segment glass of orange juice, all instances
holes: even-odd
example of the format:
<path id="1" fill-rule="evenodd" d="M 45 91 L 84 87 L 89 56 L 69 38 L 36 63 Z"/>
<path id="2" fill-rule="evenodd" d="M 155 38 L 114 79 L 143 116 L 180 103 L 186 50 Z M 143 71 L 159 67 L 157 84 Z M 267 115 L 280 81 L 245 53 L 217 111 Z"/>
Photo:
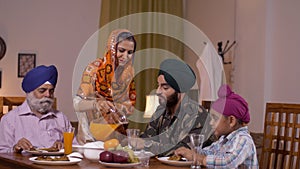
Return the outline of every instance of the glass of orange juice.
<path id="1" fill-rule="evenodd" d="M 68 155 L 68 154 L 72 153 L 72 144 L 74 136 L 75 128 L 73 127 L 69 127 L 71 128 L 66 128 L 63 133 L 64 143 L 64 154 Z"/>

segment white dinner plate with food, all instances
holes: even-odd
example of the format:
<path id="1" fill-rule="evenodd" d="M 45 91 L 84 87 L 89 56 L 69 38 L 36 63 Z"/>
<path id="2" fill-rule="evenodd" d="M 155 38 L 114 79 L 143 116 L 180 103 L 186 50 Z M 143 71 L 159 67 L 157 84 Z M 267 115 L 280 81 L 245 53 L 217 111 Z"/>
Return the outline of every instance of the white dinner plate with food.
<path id="1" fill-rule="evenodd" d="M 64 149 L 62 149 L 58 151 L 48 151 L 44 149 L 37 149 L 33 150 L 26 150 L 24 151 L 33 155 L 39 155 L 54 156 L 63 155 L 64 153 Z"/>
<path id="2" fill-rule="evenodd" d="M 107 167 L 115 167 L 122 168 L 133 167 L 137 166 L 141 164 L 140 162 L 136 163 L 110 163 L 99 161 L 99 163 Z"/>
<path id="3" fill-rule="evenodd" d="M 161 157 L 157 158 L 159 161 L 165 164 L 176 166 L 190 166 L 192 163 L 192 161 L 188 161 L 184 158 L 181 158 L 183 159 L 178 161 L 176 160 L 169 160 L 169 157 Z"/>
<path id="4" fill-rule="evenodd" d="M 69 161 L 50 161 L 42 159 L 43 160 L 38 160 L 38 157 L 32 157 L 30 158 L 29 159 L 29 160 L 36 164 L 49 165 L 73 165 L 78 163 L 83 159 L 77 158 L 68 157 Z M 47 156 L 53 159 L 56 158 L 58 157 L 56 155 L 56 157 L 54 156 Z"/>

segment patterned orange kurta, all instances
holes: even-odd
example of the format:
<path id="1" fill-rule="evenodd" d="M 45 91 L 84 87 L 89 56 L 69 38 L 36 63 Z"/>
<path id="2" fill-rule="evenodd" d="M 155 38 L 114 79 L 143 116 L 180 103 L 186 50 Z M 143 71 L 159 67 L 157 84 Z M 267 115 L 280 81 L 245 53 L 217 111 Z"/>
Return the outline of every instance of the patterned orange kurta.
<path id="1" fill-rule="evenodd" d="M 128 32 L 128 30 L 114 30 L 111 34 L 108 41 L 105 54 L 103 58 L 98 58 L 89 64 L 86 68 L 83 73 L 81 83 L 77 95 L 82 99 L 90 99 L 105 100 L 113 102 L 118 112 L 118 113 L 128 115 L 133 113 L 136 100 L 136 94 L 134 82 L 133 80 L 134 76 L 134 69 L 131 60 L 126 65 L 122 66 L 118 66 L 117 51 L 117 39 L 119 34 L 123 32 Z M 78 112 L 77 115 L 79 122 L 77 139 L 80 144 L 82 144 L 88 141 L 94 141 L 96 138 L 91 134 L 89 126 L 92 121 L 98 121 L 100 117 L 98 112 L 94 110 L 86 112 Z M 108 119 L 111 118 L 111 113 L 107 115 L 107 112 L 100 112 L 106 121 L 111 124 L 114 123 Z"/>
<path id="2" fill-rule="evenodd" d="M 120 111 L 126 114 L 133 114 L 133 107 L 136 101 L 136 94 L 134 82 L 133 80 L 134 76 L 134 70 L 131 62 L 122 67 L 123 71 L 116 77 L 115 71 L 118 67 L 118 63 L 116 57 L 116 39 L 120 33 L 127 30 L 117 30 L 112 32 L 108 41 L 105 57 L 103 58 L 98 58 L 87 66 L 83 74 L 81 84 L 77 94 L 83 98 L 86 97 L 100 97 L 112 102 L 116 105 L 118 111 Z"/>

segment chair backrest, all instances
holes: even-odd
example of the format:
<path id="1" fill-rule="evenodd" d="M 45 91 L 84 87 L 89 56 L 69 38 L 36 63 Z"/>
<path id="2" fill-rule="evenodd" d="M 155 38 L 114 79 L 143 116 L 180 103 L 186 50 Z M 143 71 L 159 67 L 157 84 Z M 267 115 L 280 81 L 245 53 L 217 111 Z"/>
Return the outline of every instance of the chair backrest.
<path id="1" fill-rule="evenodd" d="M 4 96 L 6 97 L 0 97 L 0 120 L 1 118 L 4 114 L 8 112 L 14 108 L 20 105 L 25 101 L 26 97 L 8 97 Z M 55 97 L 53 107 L 55 109 L 57 108 L 56 99 Z"/>
<path id="2" fill-rule="evenodd" d="M 267 103 L 266 106 L 265 118 L 264 129 L 264 135 L 262 148 L 262 152 L 260 160 L 260 168 L 267 168 L 298 169 L 300 168 L 300 120 L 300 104 L 273 103 Z"/>
<path id="3" fill-rule="evenodd" d="M 204 100 L 202 102 L 202 106 L 209 112 L 211 107 L 212 101 Z"/>

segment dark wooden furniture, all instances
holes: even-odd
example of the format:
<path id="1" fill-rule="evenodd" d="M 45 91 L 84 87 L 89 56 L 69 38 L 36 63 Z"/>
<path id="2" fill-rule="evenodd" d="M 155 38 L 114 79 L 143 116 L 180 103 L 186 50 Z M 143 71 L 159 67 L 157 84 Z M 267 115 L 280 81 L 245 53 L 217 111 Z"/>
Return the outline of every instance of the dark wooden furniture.
<path id="1" fill-rule="evenodd" d="M 21 154 L 15 153 L 0 153 L 0 168 L 3 169 L 15 169 L 19 168 L 26 169 L 73 169 L 97 169 L 108 168 L 104 166 L 97 162 L 92 162 L 86 159 L 83 159 L 80 163 L 73 165 L 62 166 L 42 165 L 35 164 L 28 159 L 32 156 L 29 154 L 25 153 Z M 150 160 L 149 167 L 146 169 L 161 169 L 159 168 L 168 169 L 178 169 L 179 167 L 162 164 L 161 162 L 154 158 L 151 158 Z M 186 167 L 180 167 L 183 168 L 191 168 L 188 166 Z M 141 168 L 143 167 L 139 167 L 137 168 Z"/>
<path id="2" fill-rule="evenodd" d="M 298 169 L 300 168 L 300 108 L 300 104 L 273 103 L 267 103 L 266 106 L 265 118 L 264 129 L 264 136 L 263 141 L 262 152 L 260 160 L 260 168 L 267 168 Z"/>
<path id="3" fill-rule="evenodd" d="M 211 105 L 213 102 L 212 101 L 204 100 L 202 101 L 202 105 L 209 113 L 211 106 Z"/>

